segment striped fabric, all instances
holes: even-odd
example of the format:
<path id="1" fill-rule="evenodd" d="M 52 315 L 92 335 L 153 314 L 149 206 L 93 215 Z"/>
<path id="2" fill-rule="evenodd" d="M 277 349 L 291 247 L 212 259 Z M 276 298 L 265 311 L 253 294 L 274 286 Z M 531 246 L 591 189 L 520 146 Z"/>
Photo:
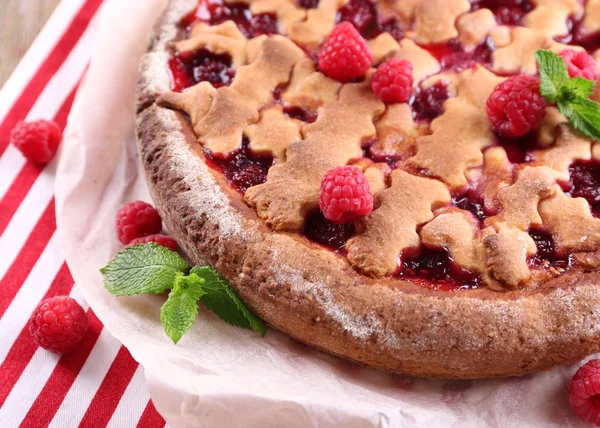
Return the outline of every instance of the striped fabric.
<path id="1" fill-rule="evenodd" d="M 87 67 L 93 47 L 103 0 L 63 0 L 33 45 L 0 93 L 0 427 L 105 427 L 163 427 L 165 422 L 153 406 L 146 388 L 142 369 L 123 346 L 108 333 L 85 302 L 65 263 L 56 229 L 53 189 L 54 185 L 55 161 L 42 169 L 29 164 L 9 142 L 10 131 L 20 119 L 53 119 L 64 129 L 79 82 Z M 39 301 L 56 295 L 69 295 L 79 301 L 88 312 L 90 329 L 82 345 L 75 351 L 61 357 L 36 347 L 27 330 L 27 319 Z"/>

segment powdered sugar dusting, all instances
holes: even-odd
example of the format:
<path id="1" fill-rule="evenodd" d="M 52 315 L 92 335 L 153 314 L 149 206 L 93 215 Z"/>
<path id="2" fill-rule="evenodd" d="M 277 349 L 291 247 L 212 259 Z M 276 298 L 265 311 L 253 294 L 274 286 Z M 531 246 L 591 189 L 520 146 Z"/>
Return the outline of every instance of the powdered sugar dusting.
<path id="1" fill-rule="evenodd" d="M 157 45 L 155 46 L 155 50 L 165 50 L 166 46 L 170 41 L 175 39 L 177 34 L 177 24 L 183 16 L 192 11 L 198 4 L 197 0 L 172 0 L 166 13 L 163 20 L 163 24 L 159 31 L 159 36 Z"/>
<path id="2" fill-rule="evenodd" d="M 174 112 L 159 107 L 156 112 L 158 118 L 166 132 L 164 134 L 166 154 L 171 158 L 170 168 L 178 176 L 183 177 L 183 180 L 190 189 L 184 196 L 188 203 L 192 207 L 199 213 L 203 213 L 213 222 L 217 224 L 223 237 L 235 235 L 245 239 L 245 233 L 242 227 L 242 219 L 229 206 L 229 201 L 205 166 L 189 148 L 182 131 L 181 126 Z M 201 186 L 201 180 L 205 184 Z"/>
<path id="3" fill-rule="evenodd" d="M 168 68 L 169 57 L 169 53 L 165 51 L 159 51 L 157 52 L 151 52 L 144 55 L 140 63 L 140 70 L 141 74 L 145 79 L 145 91 L 152 93 L 162 93 L 170 90 L 171 81 L 170 72 Z"/>
<path id="4" fill-rule="evenodd" d="M 320 282 L 313 282 L 305 279 L 300 271 L 292 267 L 284 260 L 277 260 L 279 257 L 278 251 L 274 250 L 273 255 L 275 263 L 279 268 L 275 270 L 275 281 L 281 283 L 290 284 L 293 292 L 304 295 L 309 293 L 321 307 L 326 314 L 341 325 L 342 328 L 356 338 L 362 340 L 366 340 L 374 335 L 378 337 L 383 337 L 387 345 L 391 347 L 396 347 L 398 343 L 397 338 L 393 332 L 387 331 L 383 328 L 381 321 L 374 315 L 360 316 L 355 313 L 347 311 L 344 307 L 336 302 L 333 294 L 327 284 Z"/>

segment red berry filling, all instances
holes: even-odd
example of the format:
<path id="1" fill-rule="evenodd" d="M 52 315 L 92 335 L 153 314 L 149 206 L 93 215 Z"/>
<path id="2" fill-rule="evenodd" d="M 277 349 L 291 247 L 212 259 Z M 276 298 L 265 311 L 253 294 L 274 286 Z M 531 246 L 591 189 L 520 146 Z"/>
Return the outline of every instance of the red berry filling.
<path id="1" fill-rule="evenodd" d="M 406 254 L 401 257 L 400 262 L 398 277 L 412 281 L 436 290 L 448 291 L 455 290 L 475 288 L 481 285 L 481 280 L 480 276 L 467 271 L 463 270 L 455 264 L 453 260 L 445 250 L 436 250 L 424 248 L 416 254 Z"/>
<path id="2" fill-rule="evenodd" d="M 488 66 L 492 64 L 493 58 L 493 50 L 490 42 L 488 40 L 471 51 L 466 51 L 461 43 L 457 39 L 453 39 L 446 44 L 429 46 L 428 49 L 430 53 L 438 59 L 443 70 L 451 69 L 457 72 L 460 72 L 466 69 L 474 67 L 478 64 L 482 64 Z"/>
<path id="3" fill-rule="evenodd" d="M 283 108 L 284 114 L 290 118 L 299 120 L 308 123 L 312 123 L 317 120 L 318 114 L 297 106 L 287 106 Z"/>
<path id="4" fill-rule="evenodd" d="M 212 25 L 217 25 L 230 20 L 236 23 L 239 29 L 246 37 L 250 38 L 265 34 L 274 34 L 278 32 L 277 19 L 275 15 L 271 14 L 266 14 L 252 15 L 249 8 L 249 4 L 245 3 L 225 3 L 221 0 L 201 0 L 199 6 L 180 21 L 180 27 L 189 29 L 194 22 L 203 22 Z"/>
<path id="5" fill-rule="evenodd" d="M 569 266 L 569 262 L 568 255 L 566 258 L 561 256 L 557 253 L 555 244 L 551 234 L 537 230 L 530 230 L 529 234 L 536 244 L 537 252 L 535 256 L 529 260 L 529 264 L 533 266 L 551 266 L 565 268 Z"/>
<path id="6" fill-rule="evenodd" d="M 371 160 L 377 163 L 386 163 L 391 169 L 395 169 L 397 165 L 398 161 L 402 160 L 402 156 L 398 156 L 384 155 L 377 153 L 375 149 L 373 149 L 372 145 L 368 145 L 370 146 L 363 147 L 363 157 Z"/>
<path id="7" fill-rule="evenodd" d="M 372 39 L 384 32 L 389 32 L 395 40 L 400 40 L 403 36 L 403 32 L 398 21 L 391 19 L 381 22 L 376 2 L 372 0 L 351 0 L 345 5 L 338 10 L 337 22 L 348 22 L 352 23 L 362 36 L 367 39 Z"/>
<path id="8" fill-rule="evenodd" d="M 346 243 L 354 235 L 354 227 L 352 223 L 342 224 L 336 224 L 326 219 L 320 211 L 316 211 L 307 218 L 303 233 L 310 240 L 330 248 L 335 251 L 342 252 L 345 248 Z"/>
<path id="9" fill-rule="evenodd" d="M 469 212 L 473 214 L 480 222 L 483 222 L 488 216 L 485 211 L 484 207 L 483 202 L 480 197 L 475 194 L 475 192 L 467 192 L 467 194 L 452 198 L 452 205 L 456 206 L 456 207 Z"/>
<path id="10" fill-rule="evenodd" d="M 265 182 L 269 168 L 273 165 L 273 158 L 269 156 L 259 156 L 251 152 L 249 148 L 249 140 L 244 136 L 242 147 L 226 158 L 219 157 L 205 151 L 205 158 L 210 166 L 220 171 L 226 178 L 229 184 L 237 190 L 243 193 L 249 188 Z"/>
<path id="11" fill-rule="evenodd" d="M 296 2 L 297 6 L 306 9 L 313 9 L 318 7 L 320 0 L 296 0 Z"/>
<path id="12" fill-rule="evenodd" d="M 497 144 L 504 148 L 507 154 L 508 160 L 512 163 L 518 164 L 523 163 L 530 163 L 533 159 L 532 150 L 540 148 L 536 134 L 530 133 L 522 137 L 518 138 L 509 138 L 498 135 L 496 140 Z"/>
<path id="13" fill-rule="evenodd" d="M 497 20 L 500 25 L 506 25 L 515 26 L 520 24 L 524 16 L 533 9 L 533 7 L 529 0 L 472 0 L 472 11 L 485 8 L 490 9 L 494 14 Z"/>
<path id="14" fill-rule="evenodd" d="M 178 53 L 170 59 L 169 65 L 172 77 L 174 91 L 181 91 L 200 82 L 206 81 L 212 84 L 216 88 L 223 86 L 227 86 L 232 82 L 235 72 L 231 67 L 232 63 L 231 57 L 227 54 L 214 54 L 207 50 L 203 49 L 201 50 Z"/>
<path id="15" fill-rule="evenodd" d="M 417 92 L 412 100 L 412 107 L 415 119 L 431 121 L 443 113 L 443 104 L 449 97 L 446 85 L 441 82 L 439 82 L 434 85 L 424 90 Z"/>
<path id="16" fill-rule="evenodd" d="M 377 7 L 374 1 L 366 0 L 351 0 L 339 10 L 337 20 L 339 22 L 348 22 L 352 23 L 362 36 L 368 39 L 374 37 L 378 34 L 377 11 Z"/>
<path id="17" fill-rule="evenodd" d="M 570 188 L 566 193 L 572 197 L 581 197 L 587 200 L 590 205 L 592 212 L 596 217 L 600 217 L 600 165 L 597 165 L 589 163 L 574 163 L 569 167 L 570 177 Z"/>

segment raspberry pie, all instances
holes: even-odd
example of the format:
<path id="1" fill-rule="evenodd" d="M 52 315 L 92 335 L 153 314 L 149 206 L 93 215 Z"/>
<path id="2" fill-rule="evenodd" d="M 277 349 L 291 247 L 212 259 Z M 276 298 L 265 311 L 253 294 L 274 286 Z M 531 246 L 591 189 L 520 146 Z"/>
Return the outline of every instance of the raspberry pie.
<path id="1" fill-rule="evenodd" d="M 138 93 L 138 141 L 151 192 L 170 231 L 194 262 L 214 266 L 253 310 L 274 327 L 307 344 L 358 363 L 410 375 L 456 378 L 492 377 L 518 375 L 576 361 L 600 349 L 600 144 L 576 130 L 554 104 L 542 97 L 535 53 L 540 48 L 560 54 L 571 78 L 597 79 L 600 42 L 600 2 L 567 0 L 172 0 L 154 33 L 142 62 Z M 590 97 L 600 99 L 600 89 Z"/>

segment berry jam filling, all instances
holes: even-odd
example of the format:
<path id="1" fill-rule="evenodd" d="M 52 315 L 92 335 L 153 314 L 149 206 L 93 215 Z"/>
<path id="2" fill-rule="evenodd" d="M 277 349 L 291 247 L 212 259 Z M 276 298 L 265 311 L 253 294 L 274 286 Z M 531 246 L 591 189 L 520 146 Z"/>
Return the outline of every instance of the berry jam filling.
<path id="1" fill-rule="evenodd" d="M 299 120 L 308 123 L 312 123 L 317 120 L 318 114 L 297 106 L 287 106 L 283 108 L 284 114 L 290 118 Z"/>
<path id="2" fill-rule="evenodd" d="M 308 9 L 313 9 L 318 7 L 319 5 L 320 0 L 296 0 L 296 5 L 301 8 Z"/>
<path id="3" fill-rule="evenodd" d="M 231 67 L 232 63 L 232 58 L 227 54 L 215 54 L 205 49 L 193 51 L 176 53 L 169 61 L 169 65 L 172 77 L 174 91 L 181 91 L 187 88 L 203 81 L 208 81 L 216 88 L 223 86 L 227 86 L 232 82 L 235 72 Z"/>
<path id="4" fill-rule="evenodd" d="M 417 92 L 411 100 L 410 103 L 416 120 L 424 120 L 431 121 L 443 113 L 443 104 L 449 97 L 446 85 L 441 82 L 439 82 L 434 85 L 424 90 Z"/>
<path id="5" fill-rule="evenodd" d="M 471 51 L 466 51 L 463 45 L 457 39 L 453 39 L 447 43 L 443 44 L 424 46 L 440 63 L 442 70 L 452 69 L 458 73 L 466 69 L 471 68 L 478 64 L 482 64 L 488 66 L 492 65 L 493 57 L 493 48 L 490 40 L 488 40 Z"/>
<path id="6" fill-rule="evenodd" d="M 475 192 L 467 192 L 466 194 L 455 197 L 453 197 L 451 202 L 453 206 L 469 212 L 473 214 L 480 222 L 483 222 L 488 216 L 485 211 L 483 202 L 480 196 L 476 195 Z"/>
<path id="7" fill-rule="evenodd" d="M 327 247 L 337 252 L 343 253 L 347 242 L 354 234 L 354 227 L 352 223 L 344 224 L 335 224 L 326 219 L 320 211 L 317 211 L 308 216 L 303 232 L 306 237 L 312 241 Z"/>
<path id="8" fill-rule="evenodd" d="M 569 267 L 569 259 L 568 258 L 561 257 L 557 254 L 552 236 L 550 234 L 540 231 L 530 230 L 529 234 L 536 244 L 537 250 L 536 255 L 528 260 L 529 264 L 533 266 L 542 266 L 546 267 L 550 266 L 564 268 Z"/>
<path id="9" fill-rule="evenodd" d="M 259 156 L 251 152 L 248 139 L 244 137 L 242 143 L 242 147 L 234 152 L 231 156 L 224 158 L 219 157 L 205 151 L 205 159 L 210 166 L 220 171 L 224 175 L 231 186 L 243 193 L 249 188 L 256 185 L 264 183 L 267 177 L 267 173 L 269 169 L 273 164 L 273 158 L 269 156 Z"/>
<path id="10" fill-rule="evenodd" d="M 539 144 L 537 136 L 534 132 L 531 132 L 519 138 L 509 138 L 496 134 L 496 144 L 504 148 L 507 154 L 508 160 L 512 163 L 518 164 L 521 163 L 529 163 L 533 161 L 532 151 L 541 148 Z"/>
<path id="11" fill-rule="evenodd" d="M 534 8 L 533 7 L 529 0 L 471 0 L 472 4 L 471 11 L 486 8 L 492 11 L 500 25 L 506 25 L 513 26 L 521 24 L 523 17 Z"/>
<path id="12" fill-rule="evenodd" d="M 569 167 L 570 179 L 570 188 L 566 193 L 572 197 L 581 197 L 586 199 L 590 205 L 591 211 L 595 217 L 600 217 L 600 165 L 588 163 L 574 163 Z"/>
<path id="13" fill-rule="evenodd" d="M 372 39 L 384 32 L 389 32 L 395 40 L 400 40 L 403 36 L 403 32 L 398 22 L 394 18 L 381 23 L 375 0 L 350 0 L 346 5 L 339 9 L 337 17 L 337 22 L 348 22 L 352 23 L 362 36 L 366 39 Z"/>
<path id="14" fill-rule="evenodd" d="M 413 281 L 432 289 L 437 290 L 447 291 L 476 288 L 481 285 L 481 280 L 480 276 L 464 270 L 460 269 L 445 250 L 434 250 L 425 248 L 415 255 L 406 255 L 401 258 L 399 269 L 397 276 L 403 279 Z"/>
<path id="15" fill-rule="evenodd" d="M 565 35 L 553 37 L 557 42 L 565 44 L 576 45 L 584 48 L 591 56 L 596 50 L 600 49 L 600 34 L 596 33 L 590 33 L 585 30 L 582 25 L 584 14 L 581 18 L 575 18 L 571 17 L 567 19 L 567 25 L 568 31 Z"/>
<path id="16" fill-rule="evenodd" d="M 249 4 L 245 3 L 225 3 L 221 0 L 201 0 L 197 9 L 189 13 L 180 23 L 181 28 L 189 29 L 194 22 L 203 22 L 212 25 L 217 25 L 230 20 L 236 23 L 239 29 L 246 37 L 250 38 L 265 34 L 269 35 L 278 33 L 277 18 L 274 14 L 264 14 L 252 15 L 249 8 Z"/>

